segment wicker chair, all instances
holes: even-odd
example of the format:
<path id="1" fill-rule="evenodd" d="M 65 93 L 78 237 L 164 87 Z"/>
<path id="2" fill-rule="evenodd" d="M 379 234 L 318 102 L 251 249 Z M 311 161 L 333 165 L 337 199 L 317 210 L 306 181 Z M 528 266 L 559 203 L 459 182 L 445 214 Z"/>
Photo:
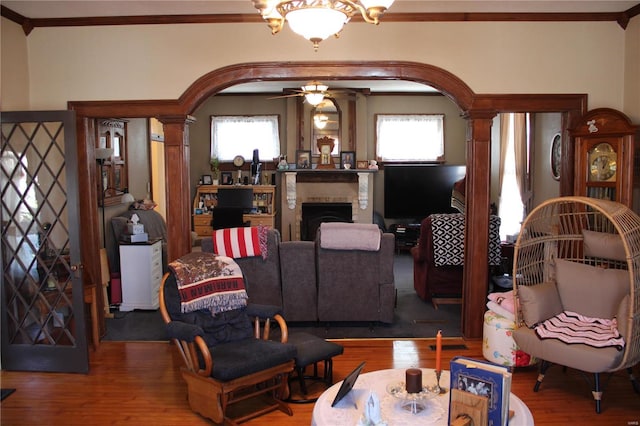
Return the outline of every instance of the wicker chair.
<path id="1" fill-rule="evenodd" d="M 584 197 L 561 197 L 548 200 L 534 209 L 523 222 L 514 252 L 514 292 L 519 304 L 516 316 L 515 341 L 522 350 L 542 360 L 534 391 L 538 391 L 548 366 L 555 364 L 594 374 L 593 391 L 597 414 L 601 411 L 601 400 L 600 374 L 627 369 L 635 392 L 640 392 L 640 388 L 632 373 L 632 367 L 640 361 L 640 217 L 624 205 L 615 202 Z M 614 347 L 596 347 L 582 343 L 567 344 L 556 338 L 541 339 L 533 328 L 563 311 L 570 311 L 592 318 L 616 318 L 618 329 L 625 341 L 622 349 Z"/>

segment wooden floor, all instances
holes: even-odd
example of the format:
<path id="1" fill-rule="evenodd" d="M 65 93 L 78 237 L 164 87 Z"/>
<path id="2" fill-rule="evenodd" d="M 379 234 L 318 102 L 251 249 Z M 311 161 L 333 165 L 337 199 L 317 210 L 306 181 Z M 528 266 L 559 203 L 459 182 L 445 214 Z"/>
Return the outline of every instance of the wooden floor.
<path id="1" fill-rule="evenodd" d="M 212 423 L 190 411 L 186 397 L 186 387 L 178 372 L 181 362 L 174 347 L 166 342 L 103 342 L 96 352 L 91 352 L 91 367 L 89 375 L 71 374 L 31 373 L 1 371 L 1 388 L 17 388 L 15 392 L 1 403 L 0 420 L 1 425 L 132 425 L 208 425 Z M 620 373 L 611 376 L 604 394 L 602 415 L 595 414 L 593 401 L 587 384 L 581 375 L 571 370 L 563 372 L 561 368 L 555 367 L 549 371 L 539 393 L 534 393 L 532 389 L 537 373 L 535 368 L 519 369 L 514 372 L 512 390 L 530 409 L 537 425 L 612 425 L 627 426 L 640 424 L 640 395 L 633 392 L 626 374 Z M 429 347 L 434 344 L 433 339 L 423 340 L 364 340 L 338 341 L 345 346 L 344 354 L 334 359 L 334 379 L 339 381 L 363 360 L 367 362 L 364 372 L 380 369 L 418 367 L 433 368 L 436 353 Z M 310 424 L 314 404 L 291 404 L 294 415 L 289 417 L 280 412 L 274 412 L 245 423 L 251 425 L 297 426 Z M 444 339 L 443 365 L 447 365 L 451 356 L 460 355 L 482 358 L 481 340 Z M 447 349 L 447 345 L 466 345 L 467 349 Z M 640 378 L 640 370 L 637 366 L 633 373 Z"/>

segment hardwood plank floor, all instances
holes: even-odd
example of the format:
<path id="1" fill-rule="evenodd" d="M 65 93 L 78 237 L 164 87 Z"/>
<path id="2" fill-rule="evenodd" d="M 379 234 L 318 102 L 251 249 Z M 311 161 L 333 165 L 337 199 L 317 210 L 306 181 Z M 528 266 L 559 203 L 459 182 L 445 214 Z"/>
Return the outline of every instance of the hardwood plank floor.
<path id="1" fill-rule="evenodd" d="M 211 425 L 209 421 L 190 411 L 186 397 L 186 387 L 179 373 L 181 361 L 174 346 L 166 342 L 103 342 L 96 352 L 91 352 L 91 368 L 89 374 L 30 373 L 2 371 L 0 375 L 1 388 L 17 388 L 15 392 L 1 403 L 0 421 L 1 425 L 131 425 Z M 614 425 L 627 426 L 640 424 L 640 395 L 633 392 L 625 372 L 615 373 L 609 380 L 603 379 L 606 387 L 603 399 L 603 413 L 597 416 L 589 388 L 581 375 L 571 369 L 564 373 L 558 366 L 550 369 L 538 394 L 532 390 L 537 374 L 536 367 L 516 370 L 513 377 L 512 391 L 531 409 L 536 425 Z M 436 352 L 430 349 L 435 339 L 420 340 L 360 340 L 338 341 L 345 346 L 344 354 L 334 359 L 334 379 L 338 382 L 363 360 L 367 362 L 364 372 L 387 368 L 434 367 Z M 294 426 L 310 424 L 314 404 L 291 404 L 294 414 L 291 418 L 280 412 L 274 412 L 247 422 L 246 425 L 265 425 Z M 443 365 L 447 366 L 451 357 L 458 355 L 482 358 L 482 340 L 444 339 Z M 466 345 L 467 349 L 446 350 L 447 345 Z M 640 378 L 640 369 L 637 365 L 633 373 Z"/>

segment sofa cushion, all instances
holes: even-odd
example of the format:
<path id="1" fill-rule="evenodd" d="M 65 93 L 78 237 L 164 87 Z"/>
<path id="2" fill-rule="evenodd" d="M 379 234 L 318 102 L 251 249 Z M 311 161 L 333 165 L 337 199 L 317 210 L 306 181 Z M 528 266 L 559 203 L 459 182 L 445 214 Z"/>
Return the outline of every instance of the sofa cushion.
<path id="1" fill-rule="evenodd" d="M 626 339 L 628 338 L 627 334 L 628 330 L 628 320 L 630 312 L 630 295 L 628 294 L 623 297 L 620 303 L 616 316 L 618 330 L 622 336 Z"/>
<path id="2" fill-rule="evenodd" d="M 627 270 L 607 269 L 569 261 L 556 259 L 556 276 L 558 291 L 564 310 L 575 312 L 590 317 L 611 319 L 617 314 L 620 302 L 629 291 L 629 274 Z"/>
<path id="3" fill-rule="evenodd" d="M 582 344 L 567 344 L 555 339 L 549 339 L 543 340 L 539 339 L 534 330 L 526 327 L 520 327 L 513 331 L 514 340 L 519 348 L 523 351 L 537 358 L 561 365 L 569 365 L 573 368 L 583 371 L 592 373 L 609 371 L 609 370 L 618 366 L 625 352 L 621 351 L 614 347 L 597 348 Z"/>
<path id="4" fill-rule="evenodd" d="M 518 293 L 519 301 L 525 323 L 529 327 L 533 327 L 538 323 L 548 319 L 562 312 L 563 308 L 556 284 L 553 282 L 546 282 L 539 284 L 530 286 L 518 285 Z"/>
<path id="5" fill-rule="evenodd" d="M 296 347 L 291 344 L 285 344 L 274 341 L 250 338 L 230 343 L 220 344 L 209 348 L 214 361 L 211 376 L 219 380 L 226 381 L 231 380 L 267 369 L 294 359 L 296 355 Z"/>
<path id="6" fill-rule="evenodd" d="M 616 260 L 622 261 L 626 261 L 626 252 L 621 237 L 617 234 L 608 233 L 583 230 L 584 246 L 584 252 L 585 256 Z"/>

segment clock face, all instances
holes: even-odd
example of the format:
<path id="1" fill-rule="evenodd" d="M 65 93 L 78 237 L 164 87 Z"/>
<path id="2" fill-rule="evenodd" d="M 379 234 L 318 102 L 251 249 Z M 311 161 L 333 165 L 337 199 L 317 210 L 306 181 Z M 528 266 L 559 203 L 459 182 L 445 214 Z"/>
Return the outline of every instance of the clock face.
<path id="1" fill-rule="evenodd" d="M 615 181 L 615 179 L 617 168 L 617 155 L 609 143 L 600 143 L 589 152 L 589 181 Z"/>
<path id="2" fill-rule="evenodd" d="M 242 167 L 244 165 L 245 161 L 244 157 L 240 156 L 242 155 L 238 155 L 234 157 L 233 162 L 234 166 L 238 167 Z"/>

